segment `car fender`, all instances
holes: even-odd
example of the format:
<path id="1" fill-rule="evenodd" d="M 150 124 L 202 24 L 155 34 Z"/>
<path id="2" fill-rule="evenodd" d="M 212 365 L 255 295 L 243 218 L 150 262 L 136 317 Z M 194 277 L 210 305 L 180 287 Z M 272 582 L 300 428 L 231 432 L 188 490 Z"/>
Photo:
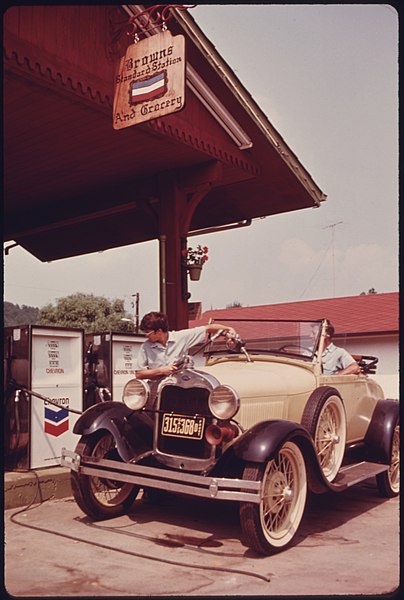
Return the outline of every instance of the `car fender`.
<path id="1" fill-rule="evenodd" d="M 399 420 L 399 402 L 395 400 L 386 399 L 388 400 L 379 400 L 373 413 L 372 418 L 364 439 L 366 460 L 379 463 L 386 464 L 390 464 L 391 447 L 394 429 Z"/>
<path id="2" fill-rule="evenodd" d="M 92 435 L 101 430 L 107 430 L 113 435 L 117 448 L 119 454 L 123 461 L 128 462 L 132 460 L 138 454 L 152 448 L 152 430 L 151 425 L 147 424 L 146 417 L 140 413 L 135 413 L 124 404 L 120 402 L 109 401 L 96 404 L 88 408 L 79 418 L 76 422 L 72 432 L 81 435 Z"/>
<path id="3" fill-rule="evenodd" d="M 240 437 L 236 439 L 233 448 L 235 455 L 245 462 L 255 462 L 262 463 L 266 462 L 272 458 L 283 442 L 298 434 L 305 438 L 311 439 L 309 434 L 306 429 L 299 424 L 285 420 L 272 420 L 258 423 L 252 427 Z"/>
<path id="4" fill-rule="evenodd" d="M 285 420 L 272 420 L 258 423 L 252 427 L 238 438 L 226 450 L 216 464 L 213 474 L 225 474 L 230 471 L 235 476 L 241 476 L 244 465 L 249 462 L 260 463 L 266 463 L 274 457 L 281 446 L 288 440 L 293 440 L 299 447 L 304 455 L 310 488 L 314 493 L 321 493 L 328 490 L 329 486 L 321 471 L 312 438 L 307 430 L 301 424 Z"/>
<path id="5" fill-rule="evenodd" d="M 82 413 L 76 422 L 73 429 L 73 433 L 84 435 L 89 435 L 102 428 L 100 424 L 107 420 L 115 419 L 122 420 L 132 412 L 123 402 L 105 401 L 107 402 L 100 402 L 90 407 Z"/>

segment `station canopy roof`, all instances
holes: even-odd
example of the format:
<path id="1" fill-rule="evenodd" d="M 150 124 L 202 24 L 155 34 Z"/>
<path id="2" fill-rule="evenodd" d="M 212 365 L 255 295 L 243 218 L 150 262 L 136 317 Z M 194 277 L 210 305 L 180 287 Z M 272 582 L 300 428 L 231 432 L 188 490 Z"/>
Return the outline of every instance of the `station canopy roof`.
<path id="1" fill-rule="evenodd" d="M 188 12 L 174 9 L 168 26 L 173 35 L 184 34 L 186 41 L 186 107 L 174 114 L 120 130 L 112 129 L 112 108 L 114 89 L 114 70 L 128 43 L 128 36 L 116 34 L 115 28 L 143 9 L 142 5 L 100 6 L 24 6 L 10 8 L 4 18 L 4 240 L 16 242 L 43 262 L 159 238 L 159 205 L 165 182 L 174 174 L 177 182 L 190 196 L 204 186 L 207 192 L 194 212 L 189 232 L 246 223 L 254 218 L 319 206 L 325 196 Z"/>

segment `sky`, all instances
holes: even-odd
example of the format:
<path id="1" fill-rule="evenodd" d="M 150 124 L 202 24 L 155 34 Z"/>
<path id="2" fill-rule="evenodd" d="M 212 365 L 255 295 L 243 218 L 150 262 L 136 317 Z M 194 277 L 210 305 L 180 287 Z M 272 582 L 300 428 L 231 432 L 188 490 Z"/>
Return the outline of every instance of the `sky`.
<path id="1" fill-rule="evenodd" d="M 208 4 L 190 9 L 190 13 L 220 54 L 327 197 L 319 209 L 307 209 L 255 220 L 250 227 L 189 238 L 189 245 L 203 244 L 209 247 L 209 259 L 198 282 L 189 282 L 190 302 L 202 302 L 202 310 L 223 308 L 236 302 L 248 306 L 356 295 L 373 288 L 379 293 L 398 290 L 398 14 L 390 4 L 298 4 L 216 5 Z M 4 299 L 15 304 L 40 307 L 77 292 L 90 293 L 112 299 L 123 298 L 130 312 L 133 294 L 139 293 L 139 309 L 142 314 L 159 308 L 158 263 L 158 242 L 145 243 L 49 263 L 42 263 L 20 247 L 12 248 L 4 260 Z"/>

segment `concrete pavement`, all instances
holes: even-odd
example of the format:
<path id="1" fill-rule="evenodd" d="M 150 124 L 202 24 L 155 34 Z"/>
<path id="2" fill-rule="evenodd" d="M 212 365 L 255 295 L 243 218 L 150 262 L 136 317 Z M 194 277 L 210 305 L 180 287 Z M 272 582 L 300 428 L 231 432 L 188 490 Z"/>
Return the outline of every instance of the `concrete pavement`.
<path id="1" fill-rule="evenodd" d="M 379 596 L 395 592 L 399 584 L 399 498 L 387 500 L 379 496 L 374 481 L 370 480 L 339 494 L 328 494 L 310 497 L 295 546 L 277 555 L 263 558 L 250 550 L 240 541 L 240 529 L 236 504 L 172 495 L 154 503 L 137 500 L 128 515 L 94 524 L 80 510 L 71 497 L 34 504 L 30 508 L 10 509 L 5 512 L 5 589 L 15 597 L 74 596 L 94 597 L 123 596 L 189 596 L 288 595 L 295 596 L 364 594 Z M 50 473 L 48 469 L 47 493 L 51 494 Z"/>

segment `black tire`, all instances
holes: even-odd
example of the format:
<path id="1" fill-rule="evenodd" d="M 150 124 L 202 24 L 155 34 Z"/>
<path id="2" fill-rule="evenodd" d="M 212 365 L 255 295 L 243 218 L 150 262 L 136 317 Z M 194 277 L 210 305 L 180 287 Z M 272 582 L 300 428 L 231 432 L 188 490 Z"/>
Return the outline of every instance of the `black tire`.
<path id="1" fill-rule="evenodd" d="M 334 480 L 341 466 L 344 457 L 346 438 L 346 418 L 344 406 L 340 395 L 335 389 L 327 387 L 323 387 L 315 390 L 309 399 L 304 410 L 301 423 L 309 432 L 313 439 L 321 469 L 325 478 L 330 482 Z"/>
<path id="2" fill-rule="evenodd" d="M 103 520 L 116 517 L 127 513 L 137 496 L 140 488 L 132 484 L 101 478 L 91 475 L 85 475 L 71 471 L 71 483 L 73 495 L 78 505 L 84 513 L 94 520 Z M 76 448 L 76 452 L 81 455 L 119 460 L 113 436 L 105 429 L 92 435 L 82 436 Z"/>
<path id="3" fill-rule="evenodd" d="M 397 423 L 394 430 L 393 435 L 390 459 L 390 465 L 388 470 L 376 476 L 376 480 L 380 495 L 384 497 L 392 498 L 398 496 L 400 492 L 400 428 L 399 423 Z"/>
<path id="4" fill-rule="evenodd" d="M 240 523 L 244 539 L 247 545 L 258 553 L 268 555 L 276 553 L 291 545 L 300 525 L 304 512 L 307 496 L 307 478 L 305 462 L 301 451 L 297 444 L 288 440 L 281 448 L 274 459 L 263 465 L 247 464 L 244 470 L 243 479 L 262 481 L 262 498 L 260 503 L 240 503 Z"/>

